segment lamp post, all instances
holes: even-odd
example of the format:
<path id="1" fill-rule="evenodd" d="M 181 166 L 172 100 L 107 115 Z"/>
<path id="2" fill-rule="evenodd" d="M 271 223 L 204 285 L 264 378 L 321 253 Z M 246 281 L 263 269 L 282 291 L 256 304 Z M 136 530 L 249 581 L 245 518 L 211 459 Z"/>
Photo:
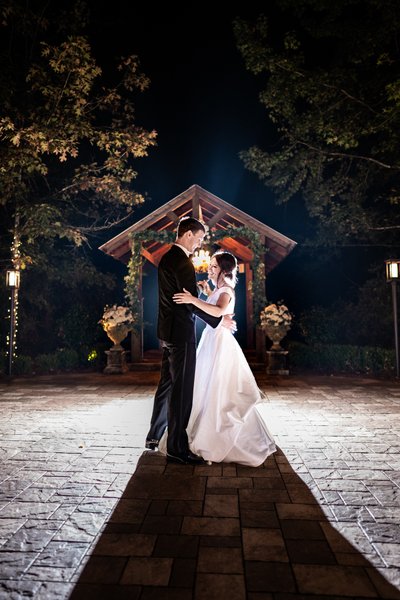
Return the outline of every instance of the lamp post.
<path id="1" fill-rule="evenodd" d="M 393 260 L 385 260 L 386 268 L 386 281 L 392 285 L 392 297 L 393 309 L 394 327 L 395 341 L 396 363 L 396 375 L 398 379 L 400 375 L 399 352 L 398 327 L 397 308 L 397 283 L 399 279 L 400 275 L 400 260 L 391 259 Z"/>
<path id="2" fill-rule="evenodd" d="M 6 284 L 11 293 L 10 326 L 8 345 L 8 374 L 11 378 L 12 372 L 12 365 L 14 354 L 15 339 L 16 319 L 17 297 L 20 284 L 20 271 L 17 269 L 11 269 L 6 271 Z"/>

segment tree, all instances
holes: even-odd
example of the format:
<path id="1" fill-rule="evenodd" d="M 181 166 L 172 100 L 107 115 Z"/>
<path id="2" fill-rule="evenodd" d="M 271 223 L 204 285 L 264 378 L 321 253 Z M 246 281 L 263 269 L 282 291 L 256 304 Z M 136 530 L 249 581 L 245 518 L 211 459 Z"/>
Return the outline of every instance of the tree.
<path id="1" fill-rule="evenodd" d="M 400 63 L 399 46 L 400 6 L 396 0 L 286 0 L 282 0 L 272 5 L 267 16 L 262 15 L 253 23 L 237 19 L 234 26 L 238 46 L 244 58 L 247 69 L 264 78 L 260 98 L 277 133 L 266 149 L 254 146 L 241 154 L 245 165 L 276 193 L 279 202 L 304 200 L 309 214 L 316 222 L 317 234 L 312 243 L 324 246 L 351 246 L 398 247 L 400 188 Z"/>
<path id="2" fill-rule="evenodd" d="M 78 0 L 74 5 L 65 0 L 55 2 L 39 0 L 26 3 L 21 0 L 0 0 L 0 260 L 5 263 L 12 261 L 16 268 L 31 267 L 23 278 L 18 350 L 35 354 L 77 344 L 77 332 L 84 347 L 83 333 L 86 329 L 86 345 L 93 344 L 96 337 L 95 327 L 105 302 L 111 302 L 118 293 L 115 279 L 94 267 L 90 251 L 82 251 L 91 238 L 128 218 L 136 205 L 145 198 L 132 187 L 137 174 L 135 163 L 147 154 L 156 141 L 156 134 L 136 124 L 134 100 L 137 93 L 146 90 L 150 82 L 141 72 L 137 56 L 126 56 L 111 66 L 109 61 L 101 67 L 96 60 L 87 31 L 90 17 L 86 4 Z"/>
<path id="3" fill-rule="evenodd" d="M 91 233 L 107 228 L 129 216 L 133 207 L 143 201 L 143 195 L 133 190 L 132 184 L 137 174 L 132 161 L 147 155 L 149 148 L 155 144 L 156 133 L 136 125 L 133 98 L 134 92 L 145 90 L 150 82 L 140 71 L 138 58 L 134 56 L 124 57 L 116 67 L 118 79 L 112 73 L 104 73 L 94 58 L 89 39 L 79 31 L 86 19 L 85 5 L 79 2 L 68 13 L 57 3 L 35 2 L 35 11 L 26 8 L 25 3 L 9 0 L 1 2 L 2 31 L 0 97 L 2 109 L 0 115 L 0 214 L 13 239 L 12 257 L 16 267 L 35 260 L 35 244 L 45 238 L 62 238 L 76 245 L 82 244 Z"/>

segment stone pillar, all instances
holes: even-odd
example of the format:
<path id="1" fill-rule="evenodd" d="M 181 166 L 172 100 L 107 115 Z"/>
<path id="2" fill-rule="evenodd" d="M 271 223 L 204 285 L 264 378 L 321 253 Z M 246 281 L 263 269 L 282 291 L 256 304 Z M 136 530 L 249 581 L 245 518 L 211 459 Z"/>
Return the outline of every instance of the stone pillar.
<path id="1" fill-rule="evenodd" d="M 282 350 L 273 350 L 266 352 L 266 373 L 269 375 L 289 375 L 289 371 L 287 367 L 287 359 L 288 351 Z"/>
<path id="2" fill-rule="evenodd" d="M 103 372 L 106 374 L 121 374 L 127 371 L 128 367 L 126 361 L 126 351 L 121 348 L 112 348 L 105 352 L 107 356 L 107 364 Z"/>

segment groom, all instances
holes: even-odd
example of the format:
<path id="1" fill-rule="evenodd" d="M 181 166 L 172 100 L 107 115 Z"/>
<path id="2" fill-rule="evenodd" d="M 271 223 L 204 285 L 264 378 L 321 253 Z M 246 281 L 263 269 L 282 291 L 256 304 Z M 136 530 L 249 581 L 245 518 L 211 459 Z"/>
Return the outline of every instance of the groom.
<path id="1" fill-rule="evenodd" d="M 173 295 L 184 288 L 197 297 L 195 270 L 190 256 L 202 243 L 205 233 L 205 226 L 195 218 L 183 217 L 178 224 L 176 241 L 160 261 L 158 269 L 159 302 L 158 321 L 158 334 L 163 350 L 160 381 L 155 395 L 150 429 L 146 439 L 146 448 L 156 451 L 160 439 L 168 425 L 167 454 L 167 461 L 183 464 L 202 464 L 204 459 L 190 452 L 186 430 L 192 407 L 193 392 L 196 358 L 195 314 L 214 328 L 224 321 L 223 325 L 234 331 L 235 323 L 230 316 L 213 317 L 189 304 L 177 304 L 173 302 Z"/>

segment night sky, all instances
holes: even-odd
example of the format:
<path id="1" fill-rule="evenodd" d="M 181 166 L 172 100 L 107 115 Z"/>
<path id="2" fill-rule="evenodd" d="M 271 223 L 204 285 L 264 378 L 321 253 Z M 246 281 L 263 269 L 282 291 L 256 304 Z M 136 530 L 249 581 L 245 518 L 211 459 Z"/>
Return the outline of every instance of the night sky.
<path id="1" fill-rule="evenodd" d="M 127 7 L 125 2 L 116 1 L 112 12 L 96 4 L 92 6 L 93 37 L 96 41 L 95 50 L 101 61 L 108 64 L 121 55 L 138 54 L 144 72 L 151 80 L 150 89 L 137 97 L 137 123 L 158 132 L 158 146 L 150 150 L 150 156 L 135 163 L 139 173 L 135 189 L 149 196 L 144 205 L 135 210 L 132 223 L 153 211 L 195 183 L 296 241 L 306 236 L 311 224 L 301 204 L 277 206 L 273 195 L 255 175 L 246 170 L 238 153 L 255 144 L 266 147 L 277 139 L 258 97 L 263 82 L 247 71 L 235 44 L 232 22 L 235 17 L 254 18 L 259 11 L 229 10 L 219 17 L 213 12 L 211 3 L 174 11 L 169 8 L 154 12 L 153 7 Z M 319 298 L 314 278 L 319 277 L 311 265 L 304 271 L 298 257 L 299 250 L 295 249 L 268 277 L 267 298 L 273 301 L 284 299 L 295 312 L 306 304 L 313 304 L 323 300 L 323 293 Z M 326 294 L 331 277 L 322 288 Z M 119 266 L 115 265 L 116 270 L 122 272 Z"/>

